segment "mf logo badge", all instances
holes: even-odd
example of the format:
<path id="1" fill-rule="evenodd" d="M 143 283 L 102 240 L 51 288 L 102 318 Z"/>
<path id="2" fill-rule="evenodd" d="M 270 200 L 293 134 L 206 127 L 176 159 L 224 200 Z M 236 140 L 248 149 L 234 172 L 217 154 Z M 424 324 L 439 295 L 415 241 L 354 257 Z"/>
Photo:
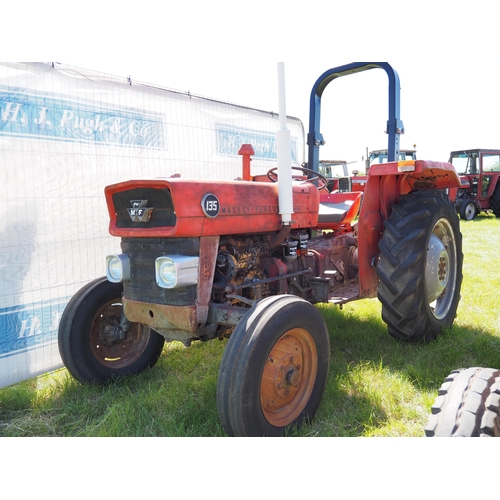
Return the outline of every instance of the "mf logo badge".
<path id="1" fill-rule="evenodd" d="M 208 193 L 203 196 L 201 204 L 202 209 L 205 215 L 210 218 L 215 218 L 219 214 L 220 204 L 218 198 L 214 194 Z"/>
<path id="2" fill-rule="evenodd" d="M 148 200 L 131 200 L 132 208 L 128 208 L 127 210 L 132 221 L 135 222 L 148 222 L 151 216 L 152 210 L 153 212 L 153 207 L 147 207 Z"/>

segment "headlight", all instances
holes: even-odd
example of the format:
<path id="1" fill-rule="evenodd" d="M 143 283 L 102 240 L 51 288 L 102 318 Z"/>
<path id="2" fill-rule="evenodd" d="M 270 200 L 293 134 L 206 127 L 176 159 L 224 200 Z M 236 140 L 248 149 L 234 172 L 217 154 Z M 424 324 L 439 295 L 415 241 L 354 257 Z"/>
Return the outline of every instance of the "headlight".
<path id="1" fill-rule="evenodd" d="M 155 262 L 155 267 L 156 281 L 159 287 L 170 289 L 173 288 L 180 288 L 197 284 L 198 280 L 198 266 L 199 258 L 190 256 L 174 255 L 172 256 L 166 256 L 158 257 Z"/>
<path id="2" fill-rule="evenodd" d="M 108 281 L 114 283 L 125 282 L 130 280 L 130 260 L 126 254 L 121 254 L 117 255 L 110 255 L 106 257 L 106 274 Z"/>

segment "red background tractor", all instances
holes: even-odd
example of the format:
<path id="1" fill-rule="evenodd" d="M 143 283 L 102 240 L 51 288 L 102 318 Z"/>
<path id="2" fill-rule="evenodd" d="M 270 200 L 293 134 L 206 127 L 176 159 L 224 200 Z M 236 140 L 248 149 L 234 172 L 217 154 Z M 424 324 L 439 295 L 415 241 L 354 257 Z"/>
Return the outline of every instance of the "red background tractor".
<path id="1" fill-rule="evenodd" d="M 461 183 L 460 189 L 450 189 L 450 197 L 455 203 L 456 209 L 462 220 L 472 220 L 482 211 L 492 211 L 496 217 L 500 217 L 500 150 L 488 149 L 471 149 L 451 152 L 449 162 L 453 164 L 459 174 Z"/>

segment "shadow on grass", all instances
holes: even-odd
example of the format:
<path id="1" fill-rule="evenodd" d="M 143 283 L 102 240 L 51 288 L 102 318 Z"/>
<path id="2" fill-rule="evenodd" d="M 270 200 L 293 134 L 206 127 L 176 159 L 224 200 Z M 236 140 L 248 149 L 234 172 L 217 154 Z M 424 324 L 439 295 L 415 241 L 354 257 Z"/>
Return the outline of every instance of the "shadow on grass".
<path id="1" fill-rule="evenodd" d="M 451 370 L 462 367 L 481 366 L 500 367 L 500 337 L 497 332 L 479 331 L 471 327 L 455 324 L 430 343 L 415 343 L 398 341 L 388 334 L 386 324 L 374 313 L 362 319 L 333 307 L 322 307 L 322 311 L 330 333 L 331 349 L 331 370 L 339 372 L 347 370 L 355 363 L 368 361 L 377 365 L 381 363 L 391 369 L 407 375 L 420 389 L 434 389 Z"/>
<path id="2" fill-rule="evenodd" d="M 388 335 L 386 326 L 380 318 L 378 302 L 370 302 L 366 310 L 350 304 L 342 310 L 334 306 L 319 306 L 329 329 L 331 348 L 330 372 L 325 394 L 316 418 L 312 422 L 289 436 L 359 436 L 374 435 L 390 421 L 399 435 L 419 435 L 425 415 L 443 380 L 454 369 L 473 366 L 500 367 L 500 338 L 493 333 L 456 325 L 429 344 L 415 344 L 399 342 Z M 213 341 L 205 343 L 194 343 L 190 348 L 168 345 L 155 368 L 136 376 L 122 378 L 104 387 L 79 385 L 65 370 L 0 389 L 0 436 L 225 436 L 224 431 L 219 421 L 216 404 L 217 373 L 226 342 Z M 398 429 L 398 417 L 402 422 L 415 419 L 414 430 Z M 413 405 L 416 398 L 421 409 L 414 415 L 406 407 Z M 408 413 L 399 416 L 400 410 Z"/>
<path id="3" fill-rule="evenodd" d="M 472 328 L 455 324 L 431 343 L 420 344 L 397 341 L 388 334 L 386 325 L 380 318 L 378 302 L 374 302 L 364 315 L 353 311 L 352 306 L 343 311 L 331 306 L 320 306 L 330 333 L 331 351 L 329 380 L 318 418 L 323 421 L 318 424 L 312 423 L 310 431 L 306 431 L 301 435 L 358 436 L 371 434 L 371 430 L 383 427 L 391 419 L 394 426 L 393 435 L 397 435 L 397 414 L 407 412 L 401 419 L 412 420 L 412 410 L 407 410 L 413 403 L 416 407 L 424 405 L 425 422 L 428 417 L 427 413 L 445 377 L 454 369 L 476 366 L 500 367 L 500 338 L 496 332 L 478 331 Z M 413 417 L 422 421 L 422 411 Z M 386 408 L 391 409 L 391 415 L 387 414 Z M 419 435 L 419 429 L 415 429 L 415 434 Z M 411 399 L 420 399 L 417 403 Z"/>
<path id="4" fill-rule="evenodd" d="M 218 368 L 223 349 L 223 343 L 215 341 L 210 344 L 197 343 L 187 350 L 180 344 L 166 347 L 156 366 L 136 376 L 121 377 L 104 386 L 79 384 L 65 369 L 35 379 L 31 379 L 0 390 L 0 436 L 75 436 L 96 437 L 119 436 L 123 437 L 200 436 L 225 436 L 224 431 L 219 421 L 216 406 L 216 385 Z"/>

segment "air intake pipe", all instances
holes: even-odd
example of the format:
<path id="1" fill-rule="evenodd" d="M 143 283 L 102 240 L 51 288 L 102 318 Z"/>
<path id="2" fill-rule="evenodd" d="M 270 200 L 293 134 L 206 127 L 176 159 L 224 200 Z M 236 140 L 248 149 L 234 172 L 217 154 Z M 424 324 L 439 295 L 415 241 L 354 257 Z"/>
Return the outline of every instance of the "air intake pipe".
<path id="1" fill-rule="evenodd" d="M 293 203 L 292 180 L 291 155 L 291 139 L 290 132 L 287 127 L 286 106 L 285 86 L 284 63 L 280 62 L 278 65 L 278 82 L 279 104 L 279 129 L 277 132 L 277 153 L 278 175 L 279 212 L 282 218 L 282 224 L 289 227 L 292 223 Z"/>

